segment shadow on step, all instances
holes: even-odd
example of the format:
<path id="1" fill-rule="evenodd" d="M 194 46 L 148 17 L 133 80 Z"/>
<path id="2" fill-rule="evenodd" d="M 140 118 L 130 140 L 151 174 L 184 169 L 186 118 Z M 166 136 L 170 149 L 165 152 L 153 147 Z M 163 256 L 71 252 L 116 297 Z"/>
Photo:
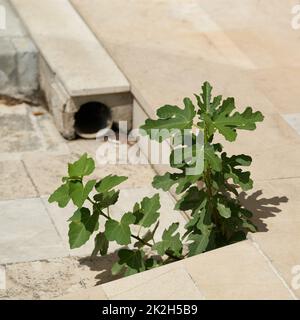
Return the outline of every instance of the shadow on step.
<path id="1" fill-rule="evenodd" d="M 102 257 L 99 256 L 94 258 L 89 257 L 81 258 L 79 261 L 80 264 L 86 266 L 92 271 L 98 272 L 98 273 L 95 277 L 95 279 L 99 281 L 97 281 L 96 285 L 100 285 L 108 282 L 116 280 L 121 278 L 123 276 L 117 275 L 119 276 L 113 276 L 111 272 L 111 269 L 113 265 L 118 259 L 116 254 L 112 253 Z"/>
<path id="2" fill-rule="evenodd" d="M 282 211 L 279 207 L 282 203 L 287 203 L 289 199 L 285 196 L 275 196 L 271 198 L 264 198 L 262 190 L 259 190 L 249 195 L 243 192 L 239 195 L 239 199 L 244 206 L 254 214 L 252 220 L 254 224 L 258 227 L 258 232 L 265 232 L 269 230 L 267 224 L 264 220 L 275 216 Z"/>

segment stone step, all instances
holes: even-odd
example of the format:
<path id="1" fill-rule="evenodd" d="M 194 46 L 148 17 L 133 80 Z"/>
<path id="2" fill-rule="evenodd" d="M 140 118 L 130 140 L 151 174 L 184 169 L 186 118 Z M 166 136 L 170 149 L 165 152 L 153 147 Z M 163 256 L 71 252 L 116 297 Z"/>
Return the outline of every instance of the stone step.
<path id="1" fill-rule="evenodd" d="M 270 263 L 259 251 L 251 241 L 247 240 L 236 244 L 218 249 L 157 268 L 115 281 L 110 282 L 88 289 L 84 289 L 74 293 L 61 297 L 60 300 L 200 300 L 204 299 L 213 300 L 219 300 L 228 299 L 232 300 L 275 299 L 292 300 L 296 298 L 293 293 L 272 267 L 270 267 Z"/>
<path id="2" fill-rule="evenodd" d="M 40 1 L 30 0 L 26 1 L 18 0 L 11 1 L 27 28 L 41 55 L 40 64 L 40 73 L 41 87 L 45 94 L 50 109 L 54 116 L 55 121 L 58 128 L 65 138 L 71 139 L 75 137 L 75 121 L 74 116 L 83 104 L 90 102 L 99 102 L 104 104 L 112 110 L 112 121 L 124 120 L 131 121 L 131 113 L 132 103 L 129 83 L 112 59 L 72 6 L 68 0 L 50 0 Z"/>
<path id="3" fill-rule="evenodd" d="M 75 96 L 105 94 L 129 91 L 129 84 L 124 76 L 99 42 L 67 0 L 46 0 L 42 1 L 30 0 L 11 0 L 16 9 L 23 20 L 42 55 L 52 70 L 61 81 L 70 96 Z"/>

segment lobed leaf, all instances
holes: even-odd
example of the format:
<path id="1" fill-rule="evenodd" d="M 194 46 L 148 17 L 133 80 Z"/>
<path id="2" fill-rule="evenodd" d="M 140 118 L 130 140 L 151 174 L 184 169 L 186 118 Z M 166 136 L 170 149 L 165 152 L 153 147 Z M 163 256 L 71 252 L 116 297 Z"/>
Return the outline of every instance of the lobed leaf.
<path id="1" fill-rule="evenodd" d="M 141 205 L 138 211 L 135 211 L 134 215 L 136 216 L 135 224 L 145 227 L 149 227 L 156 222 L 159 217 L 160 214 L 158 210 L 159 210 L 161 206 L 160 203 L 160 198 L 158 193 L 151 198 L 146 197 L 142 200 Z"/>
<path id="2" fill-rule="evenodd" d="M 193 124 L 193 120 L 196 114 L 195 108 L 192 102 L 189 98 L 184 98 L 184 109 L 179 108 L 178 106 L 166 105 L 158 109 L 157 113 L 158 119 L 154 120 L 150 119 L 146 120 L 145 125 L 141 126 L 142 132 L 145 131 L 149 135 L 150 139 L 152 139 L 160 142 L 179 132 L 177 130 L 191 129 Z M 161 131 L 164 130 L 164 132 Z"/>
<path id="3" fill-rule="evenodd" d="M 116 241 L 118 244 L 123 245 L 127 245 L 131 243 L 131 231 L 129 225 L 134 223 L 136 218 L 135 217 L 132 213 L 125 213 L 122 218 L 120 222 L 117 221 L 112 219 L 108 220 L 107 221 L 105 225 L 105 234 L 106 238 L 110 241 Z"/>
<path id="4" fill-rule="evenodd" d="M 85 186 L 84 186 L 82 182 L 78 181 L 70 181 L 68 182 L 69 186 L 69 194 L 74 204 L 75 205 L 80 208 L 81 207 L 82 207 L 96 183 L 95 179 L 90 181 L 89 180 Z"/>
<path id="5" fill-rule="evenodd" d="M 182 251 L 183 246 L 181 241 L 179 232 L 175 233 L 179 226 L 179 223 L 173 223 L 169 228 L 164 231 L 162 237 L 162 241 L 158 242 L 154 245 L 153 244 L 152 249 L 157 251 L 159 255 L 163 255 L 168 251 L 169 251 L 173 252 L 176 256 L 180 256 Z"/>
<path id="6" fill-rule="evenodd" d="M 49 203 L 57 202 L 59 207 L 63 208 L 66 207 L 71 199 L 70 195 L 69 194 L 69 184 L 67 183 L 65 183 L 56 190 L 48 199 Z"/>

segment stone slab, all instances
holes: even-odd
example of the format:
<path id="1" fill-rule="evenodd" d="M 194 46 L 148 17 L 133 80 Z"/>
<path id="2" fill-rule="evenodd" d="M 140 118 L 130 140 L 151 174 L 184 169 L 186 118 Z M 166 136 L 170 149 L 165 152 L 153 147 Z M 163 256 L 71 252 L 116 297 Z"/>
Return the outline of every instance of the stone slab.
<path id="1" fill-rule="evenodd" d="M 289 300 L 294 298 L 291 292 L 274 271 L 269 261 L 265 259 L 253 245 L 250 241 L 244 241 L 236 244 L 212 251 L 205 254 L 196 256 L 184 261 L 187 270 L 200 289 L 206 299 L 230 299 L 237 300 L 244 299 L 248 300 L 259 299 L 287 299 Z"/>
<path id="2" fill-rule="evenodd" d="M 167 103 L 172 104 L 182 104 L 182 99 L 186 96 L 191 96 L 195 92 L 199 92 L 203 81 L 210 80 L 218 93 L 237 97 L 237 104 L 244 107 L 248 105 L 263 107 L 264 113 L 272 113 L 276 111 L 264 93 L 262 93 L 250 76 L 257 68 L 256 63 L 249 59 L 246 52 L 239 49 L 237 45 L 227 36 L 227 30 L 223 30 L 205 10 L 209 3 L 200 6 L 198 2 L 194 0 L 187 3 L 174 1 L 154 2 L 143 1 L 126 3 L 126 5 L 121 1 L 110 2 L 93 0 L 84 1 L 72 0 L 73 4 L 118 64 L 131 83 L 133 94 L 146 111 L 151 117 L 155 117 L 155 111 L 158 107 Z M 118 24 L 112 19 L 106 18 L 118 14 Z M 146 42 L 143 30 L 149 30 Z M 229 77 L 235 80 L 228 82 Z M 145 14 L 151 11 L 151 15 Z M 121 6 L 123 10 L 118 10 Z M 135 25 L 139 25 L 138 30 Z"/>
<path id="3" fill-rule="evenodd" d="M 300 143 L 295 144 L 287 145 L 280 145 L 269 150 L 253 155 L 253 161 L 251 167 L 252 176 L 254 180 L 264 180 L 285 179 L 291 178 L 300 177 Z"/>
<path id="4" fill-rule="evenodd" d="M 300 113 L 296 113 L 294 114 L 286 114 L 282 115 L 283 117 L 290 126 L 300 135 Z"/>
<path id="5" fill-rule="evenodd" d="M 96 141 L 75 140 L 67 144 L 71 152 L 63 155 L 58 155 L 46 153 L 33 153 L 22 156 L 26 168 L 40 195 L 48 195 L 53 193 L 61 183 L 61 178 L 67 174 L 67 166 L 69 162 L 73 162 L 79 159 L 84 153 L 87 153 L 96 160 L 96 150 L 100 144 Z M 96 168 L 93 174 L 88 178 L 99 180 L 110 174 L 115 174 L 128 177 L 128 180 L 123 183 L 120 187 L 120 189 L 145 187 L 151 185 L 155 173 L 150 165 L 138 165 L 126 164 L 122 165 L 118 164 L 100 164 L 96 161 Z"/>
<path id="6" fill-rule="evenodd" d="M 57 300 L 108 300 L 108 299 L 102 287 L 101 286 L 97 286 L 88 290 L 81 290 L 75 293 L 68 294 L 64 296 L 57 298 Z"/>
<path id="7" fill-rule="evenodd" d="M 66 256 L 68 252 L 63 248 L 63 243 L 49 217 L 41 199 L 20 199 L 22 200 L 1 201 L 0 204 L 0 254 L 0 264 L 14 263 L 19 262 L 40 260 L 50 258 Z"/>
<path id="8" fill-rule="evenodd" d="M 109 299 L 116 300 L 201 300 L 204 298 L 199 289 L 185 268 L 178 266 L 172 270 L 167 270 L 163 268 L 159 268 L 151 272 L 151 278 L 147 277 L 143 277 L 143 274 L 134 278 L 123 279 L 118 281 L 102 285 L 103 288 Z M 128 281 L 130 281 L 130 286 L 128 282 Z"/>
<path id="9" fill-rule="evenodd" d="M 34 0 L 25 1 L 13 0 L 12 3 L 24 22 L 41 53 L 53 71 L 58 77 L 65 87 L 71 96 L 112 93 L 129 91 L 129 85 L 126 79 L 94 36 L 71 5 L 68 0 L 48 0 L 41 2 L 37 2 Z"/>
<path id="10" fill-rule="evenodd" d="M 15 199 L 35 197 L 37 196 L 37 192 L 31 180 L 26 171 L 26 169 L 21 161 L 9 161 L 5 162 L 1 161 L 0 164 L 0 173 L 1 177 L 0 184 L 0 200 L 11 200 Z"/>
<path id="11" fill-rule="evenodd" d="M 300 286 L 293 286 L 293 283 L 296 279 L 293 269 L 300 264 L 300 218 L 299 214 L 300 200 L 300 178 L 295 178 L 291 179 L 278 179 L 268 183 L 268 188 L 265 187 L 269 201 L 264 200 L 265 206 L 260 208 L 261 215 L 265 215 L 265 221 L 267 228 L 267 232 L 260 232 L 251 235 L 251 239 L 257 244 L 265 255 L 271 260 L 273 265 L 291 288 L 296 296 L 300 299 Z M 273 210 L 267 207 L 268 201 L 271 205 L 273 201 Z M 276 203 L 276 198 L 269 198 L 271 194 L 274 196 L 278 196 L 277 200 L 282 199 Z"/>
<path id="12" fill-rule="evenodd" d="M 177 262 L 158 268 L 114 281 L 101 285 L 101 287 L 78 292 L 67 297 L 71 299 L 77 299 L 81 297 L 87 298 L 91 297 L 97 299 L 97 291 L 102 296 L 103 290 L 109 299 L 133 300 L 134 299 L 151 299 L 155 300 L 182 299 L 199 300 L 204 299 L 221 300 L 228 299 L 239 300 L 243 299 L 247 300 L 264 299 L 276 300 L 278 299 L 291 300 L 295 298 L 289 287 L 280 277 L 273 268 L 269 260 L 260 253 L 256 246 L 255 246 L 248 240 L 242 242 Z"/>
<path id="13" fill-rule="evenodd" d="M 26 32 L 20 20 L 14 11 L 10 4 L 9 0 L 0 0 L 0 6 L 4 7 L 5 9 L 6 23 L 6 27 L 2 29 L 0 29 L 0 38 L 3 37 L 21 37 L 26 36 Z"/>
<path id="14" fill-rule="evenodd" d="M 0 137 L 0 161 L 15 160 L 21 160 L 25 155 L 42 153 L 47 154 L 65 154 L 69 152 L 64 140 L 57 131 L 53 123 L 52 117 L 47 113 L 45 109 L 40 107 L 31 107 L 25 104 L 8 107 L 0 104 L 0 124 L 1 128 Z"/>
<path id="15" fill-rule="evenodd" d="M 28 172 L 31 178 L 35 185 L 39 195 L 48 195 L 53 193 L 61 184 L 61 180 L 63 176 L 66 176 L 67 172 L 68 163 L 73 162 L 74 158 L 72 159 L 70 155 L 63 155 L 51 156 L 43 154 L 30 154 L 23 156 L 25 165 Z"/>

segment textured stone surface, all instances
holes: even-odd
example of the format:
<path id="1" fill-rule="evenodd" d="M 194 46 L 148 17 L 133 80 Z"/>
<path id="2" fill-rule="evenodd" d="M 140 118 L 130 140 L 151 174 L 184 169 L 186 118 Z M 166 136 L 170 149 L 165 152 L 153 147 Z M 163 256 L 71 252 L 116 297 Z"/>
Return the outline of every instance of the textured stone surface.
<path id="1" fill-rule="evenodd" d="M 70 299 L 77 299 L 83 297 L 90 299 L 97 299 L 97 293 L 99 293 L 98 299 L 102 299 L 103 290 L 109 299 L 119 299 L 123 300 L 142 299 L 161 299 L 165 300 L 172 299 L 222 299 L 233 299 L 237 300 L 244 299 L 248 300 L 263 299 L 269 299 L 274 300 L 279 299 L 290 300 L 295 298 L 292 292 L 273 268 L 269 260 L 249 241 L 245 241 L 200 255 L 178 262 L 108 283 L 102 285 L 98 288 L 89 289 L 67 296 Z"/>
<path id="2" fill-rule="evenodd" d="M 0 124 L 1 128 L 0 135 L 0 161 L 3 161 L 15 159 L 21 159 L 30 154 L 34 154 L 34 156 L 43 154 L 47 155 L 52 154 L 65 154 L 69 152 L 64 140 L 57 131 L 53 123 L 52 117 L 46 112 L 44 108 L 36 107 L 31 107 L 25 104 L 18 105 L 9 107 L 0 105 Z"/>
<path id="3" fill-rule="evenodd" d="M 9 161 L 5 162 L 0 162 L 0 173 L 1 177 L 0 184 L 0 201 L 5 200 L 34 197 L 37 196 L 37 192 L 31 180 L 26 171 L 26 169 L 21 161 Z"/>
<path id="4" fill-rule="evenodd" d="M 187 270 L 198 286 L 206 299 L 277 299 L 294 299 L 290 291 L 273 270 L 270 262 L 262 256 L 249 240 L 233 245 L 229 246 L 201 255 L 189 259 L 184 262 Z"/>
<path id="5" fill-rule="evenodd" d="M 123 287 L 122 281 L 110 284 L 106 284 L 102 286 L 109 299 L 116 300 L 194 300 L 201 300 L 204 298 L 199 289 L 185 268 L 178 267 L 168 271 L 162 268 L 164 270 L 154 270 L 151 274 L 151 278 L 148 278 L 148 281 L 142 277 L 139 284 L 136 283 L 135 279 L 131 279 L 131 285 L 129 288 Z"/>
<path id="6" fill-rule="evenodd" d="M 38 65 L 37 61 L 38 55 L 37 51 L 32 41 L 28 38 L 27 33 L 20 19 L 11 6 L 9 0 L 0 0 L 0 6 L 5 9 L 6 20 L 6 24 L 5 28 L 0 30 L 0 45 L 1 49 L 0 56 L 0 93 L 20 98 L 26 97 L 35 98 L 38 87 L 38 77 L 37 73 L 38 69 Z"/>
<path id="7" fill-rule="evenodd" d="M 0 31 L 0 37 L 21 37 L 26 36 L 26 33 L 24 28 L 20 20 L 16 14 L 15 13 L 8 0 L 0 0 L 0 5 L 4 7 L 5 8 L 6 16 L 6 28 L 1 30 Z"/>
<path id="8" fill-rule="evenodd" d="M 20 199 L 22 200 L 0 201 L 0 218 L 1 222 L 0 227 L 0 264 L 46 259 L 53 257 L 67 256 L 67 253 L 57 232 L 49 217 L 41 199 Z"/>
<path id="9" fill-rule="evenodd" d="M 59 300 L 107 300 L 107 297 L 104 291 L 101 286 L 96 286 L 98 287 L 92 288 L 89 290 L 82 290 L 77 292 L 76 294 L 72 293 L 56 299 Z"/>
<path id="10" fill-rule="evenodd" d="M 293 285 L 293 281 L 297 282 L 295 276 L 292 271 L 294 267 L 300 265 L 300 219 L 299 215 L 300 197 L 300 178 L 295 178 L 291 179 L 287 179 L 273 180 L 264 191 L 264 197 L 270 200 L 260 201 L 261 205 L 265 203 L 265 209 L 260 207 L 261 215 L 265 215 L 265 221 L 268 232 L 262 232 L 251 235 L 251 238 L 270 259 L 275 267 L 285 280 L 288 285 L 294 290 L 295 295 L 300 299 L 300 288 Z M 278 198 L 270 199 L 270 195 L 277 196 Z M 269 208 L 266 207 L 269 202 Z M 254 200 L 253 204 L 255 208 Z"/>
<path id="11" fill-rule="evenodd" d="M 71 156 L 67 155 L 50 156 L 41 154 L 31 154 L 24 156 L 24 163 L 28 172 L 38 191 L 40 195 L 48 195 L 53 193 L 61 184 L 61 178 L 67 174 L 67 167 L 69 162 L 71 162 Z"/>
<path id="12" fill-rule="evenodd" d="M 287 114 L 283 115 L 283 117 L 292 128 L 300 135 L 300 113 L 296 113 L 294 114 Z"/>

